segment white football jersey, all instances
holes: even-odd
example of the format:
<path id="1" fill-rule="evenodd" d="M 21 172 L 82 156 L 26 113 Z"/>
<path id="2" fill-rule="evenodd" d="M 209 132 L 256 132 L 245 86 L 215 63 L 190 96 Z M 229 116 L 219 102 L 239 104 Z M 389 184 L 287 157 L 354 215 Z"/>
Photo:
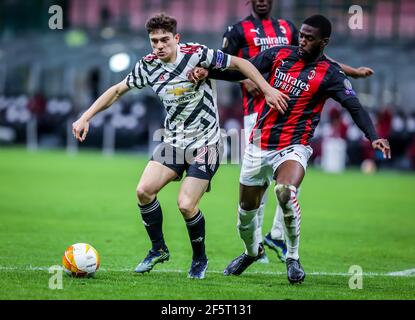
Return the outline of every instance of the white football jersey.
<path id="1" fill-rule="evenodd" d="M 216 143 L 220 137 L 216 84 L 214 80 L 208 79 L 195 84 L 188 80 L 188 73 L 197 66 L 209 69 L 219 69 L 224 70 L 228 68 L 232 57 L 219 50 L 210 49 L 202 45 L 193 44 L 178 44 L 177 49 L 177 60 L 173 63 L 165 63 L 152 54 L 147 55 L 138 61 L 134 68 L 126 78 L 127 85 L 131 88 L 135 87 L 139 89 L 149 85 L 161 100 L 167 112 L 165 123 L 165 132 L 164 141 L 176 147 L 184 149 L 188 147 L 196 148 Z"/>

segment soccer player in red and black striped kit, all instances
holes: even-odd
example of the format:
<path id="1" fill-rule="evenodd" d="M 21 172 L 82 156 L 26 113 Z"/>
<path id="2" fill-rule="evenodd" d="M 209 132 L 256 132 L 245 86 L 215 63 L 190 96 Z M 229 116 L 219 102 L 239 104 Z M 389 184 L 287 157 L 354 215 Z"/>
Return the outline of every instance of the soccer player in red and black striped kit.
<path id="1" fill-rule="evenodd" d="M 262 74 L 268 73 L 268 81 L 273 86 L 289 96 L 288 107 L 270 107 L 264 101 L 258 109 L 258 116 L 245 153 L 240 176 L 240 199 L 238 213 L 239 220 L 238 227 L 240 235 L 245 245 L 245 252 L 233 260 L 224 271 L 224 275 L 240 275 L 246 268 L 263 255 L 263 249 L 260 245 L 261 239 L 256 235 L 257 223 L 257 215 L 263 195 L 270 183 L 275 180 L 275 193 L 283 212 L 283 222 L 287 247 L 286 261 L 288 280 L 292 283 L 302 282 L 306 276 L 299 259 L 299 247 L 301 212 L 297 196 L 297 191 L 305 175 L 308 160 L 313 152 L 309 144 L 319 120 L 324 103 L 329 98 L 333 98 L 349 111 L 353 120 L 371 142 L 374 149 L 382 150 L 385 159 L 391 157 L 389 142 L 385 139 L 380 139 L 368 114 L 362 107 L 347 77 L 338 64 L 324 56 L 324 49 L 328 43 L 331 32 L 331 24 L 328 19 L 320 15 L 314 15 L 304 20 L 299 33 L 299 46 L 280 46 L 267 49 L 250 60 Z M 225 80 L 239 81 L 245 79 L 239 72 L 210 72 L 210 77 Z"/>
<path id="2" fill-rule="evenodd" d="M 222 51 L 237 56 L 247 59 L 250 59 L 266 49 L 279 45 L 298 45 L 298 30 L 294 24 L 288 20 L 271 17 L 271 13 L 273 4 L 273 0 L 251 0 L 252 10 L 251 14 L 237 23 L 228 27 L 223 37 Z M 259 110 L 263 104 L 263 96 L 260 91 L 252 81 L 248 79 L 241 81 L 241 85 L 243 100 L 245 141 L 246 143 L 255 123 Z M 282 261 L 285 262 L 286 246 L 284 239 L 284 232 L 282 224 L 282 210 L 278 204 L 275 214 L 271 231 L 266 234 L 263 241 L 269 248 L 274 250 Z M 366 67 L 354 68 L 344 64 L 339 64 L 347 75 L 355 78 L 364 77 L 373 74 L 373 70 Z M 262 243 L 262 226 L 264 218 L 264 211 L 267 198 L 267 193 L 265 193 L 260 208 L 258 215 L 258 228 L 257 233 Z M 260 262 L 267 262 L 268 260 L 265 254 Z"/>

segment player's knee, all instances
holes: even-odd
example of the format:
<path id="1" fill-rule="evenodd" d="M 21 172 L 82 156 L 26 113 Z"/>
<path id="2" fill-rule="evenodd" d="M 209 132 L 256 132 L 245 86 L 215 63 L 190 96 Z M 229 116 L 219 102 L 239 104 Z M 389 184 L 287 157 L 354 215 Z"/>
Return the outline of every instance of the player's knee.
<path id="1" fill-rule="evenodd" d="M 196 205 L 190 199 L 185 197 L 182 197 L 178 199 L 178 206 L 179 210 L 182 214 L 184 218 L 188 219 L 192 217 L 196 209 Z"/>
<path id="2" fill-rule="evenodd" d="M 154 199 L 156 195 L 155 193 L 151 191 L 151 189 L 143 185 L 139 185 L 136 190 L 136 192 L 137 198 L 140 204 L 143 205 L 147 204 L 154 200 Z"/>
<path id="3" fill-rule="evenodd" d="M 286 184 L 277 184 L 274 190 L 276 190 L 275 191 L 279 204 L 283 210 L 287 208 L 288 205 L 291 198 L 291 193 L 295 188 L 294 186 Z"/>
<path id="4" fill-rule="evenodd" d="M 254 210 L 260 207 L 260 201 L 257 201 L 253 199 L 241 199 L 239 205 L 243 210 L 248 211 Z"/>

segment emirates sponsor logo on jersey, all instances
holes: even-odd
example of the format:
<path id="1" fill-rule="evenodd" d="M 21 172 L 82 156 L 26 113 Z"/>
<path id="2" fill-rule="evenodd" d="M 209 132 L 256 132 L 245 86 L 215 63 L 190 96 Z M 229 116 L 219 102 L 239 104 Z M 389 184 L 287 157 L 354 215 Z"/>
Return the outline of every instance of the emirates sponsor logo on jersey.
<path id="1" fill-rule="evenodd" d="M 303 91 L 309 91 L 310 87 L 310 85 L 303 81 L 294 77 L 289 73 L 283 72 L 279 69 L 276 69 L 275 73 L 275 77 L 274 86 L 276 88 L 282 89 L 290 94 L 297 96 L 300 96 Z"/>
<path id="2" fill-rule="evenodd" d="M 279 45 L 287 45 L 290 43 L 289 42 L 288 38 L 284 36 L 285 37 L 280 36 L 276 37 L 271 37 L 269 36 L 265 38 L 263 37 L 256 37 L 254 38 L 254 42 L 255 46 L 260 46 L 262 47 L 261 50 L 265 50 L 264 49 L 263 47 L 267 47 L 265 49 L 272 47 Z"/>

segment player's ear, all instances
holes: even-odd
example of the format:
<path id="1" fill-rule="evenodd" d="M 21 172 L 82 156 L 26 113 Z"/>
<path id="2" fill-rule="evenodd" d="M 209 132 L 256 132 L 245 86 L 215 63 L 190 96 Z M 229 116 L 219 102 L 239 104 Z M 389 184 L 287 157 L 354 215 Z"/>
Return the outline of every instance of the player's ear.
<path id="1" fill-rule="evenodd" d="M 321 41 L 320 49 L 322 50 L 327 46 L 329 42 L 329 38 L 327 36 L 325 39 L 324 37 Z"/>
<path id="2" fill-rule="evenodd" d="M 174 38 L 177 43 L 181 42 L 180 41 L 180 34 L 178 33 L 174 35 Z"/>

